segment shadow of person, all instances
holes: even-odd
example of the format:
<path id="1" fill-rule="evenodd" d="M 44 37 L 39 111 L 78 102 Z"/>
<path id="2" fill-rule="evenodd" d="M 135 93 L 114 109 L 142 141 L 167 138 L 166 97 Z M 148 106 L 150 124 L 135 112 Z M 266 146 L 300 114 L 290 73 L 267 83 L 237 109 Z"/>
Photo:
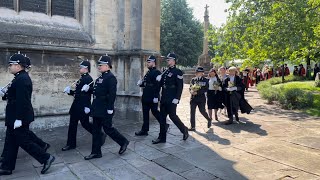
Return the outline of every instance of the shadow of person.
<path id="1" fill-rule="evenodd" d="M 267 136 L 268 134 L 266 130 L 262 129 L 260 124 L 256 124 L 248 119 L 243 117 L 240 117 L 240 121 L 238 124 L 235 120 L 233 124 L 229 125 L 225 125 L 223 124 L 224 122 L 221 123 L 215 122 L 214 125 L 230 131 L 233 133 L 239 133 L 242 131 L 243 131 L 256 134 L 262 136 Z"/>
<path id="2" fill-rule="evenodd" d="M 210 128 L 206 133 L 202 133 L 202 132 L 195 131 L 195 133 L 206 138 L 208 140 L 213 142 L 217 142 L 218 144 L 225 145 L 229 145 L 231 144 L 230 140 L 222 138 L 215 134 L 214 135 L 213 128 Z"/>

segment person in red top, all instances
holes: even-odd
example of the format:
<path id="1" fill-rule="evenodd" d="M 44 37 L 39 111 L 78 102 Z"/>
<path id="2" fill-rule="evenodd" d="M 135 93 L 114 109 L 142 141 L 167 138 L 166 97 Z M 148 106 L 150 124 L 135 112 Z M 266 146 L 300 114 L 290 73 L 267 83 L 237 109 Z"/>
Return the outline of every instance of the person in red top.
<path id="1" fill-rule="evenodd" d="M 284 69 L 284 75 L 286 76 L 290 75 L 290 70 L 287 66 L 287 64 L 284 64 L 285 68 L 284 66 L 285 71 Z"/>
<path id="2" fill-rule="evenodd" d="M 306 71 L 302 63 L 301 65 L 300 63 L 299 76 L 306 76 Z"/>

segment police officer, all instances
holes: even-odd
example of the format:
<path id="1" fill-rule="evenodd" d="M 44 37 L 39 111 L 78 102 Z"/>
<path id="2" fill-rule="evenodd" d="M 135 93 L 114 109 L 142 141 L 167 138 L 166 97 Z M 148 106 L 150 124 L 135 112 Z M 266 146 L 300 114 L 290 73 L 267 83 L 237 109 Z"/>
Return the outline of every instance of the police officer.
<path id="1" fill-rule="evenodd" d="M 92 130 L 93 128 L 89 121 L 89 117 L 91 102 L 91 97 L 93 84 L 93 80 L 91 76 L 89 75 L 90 71 L 90 62 L 88 61 L 82 61 L 80 64 L 80 70 L 79 70 L 81 75 L 80 79 L 76 82 L 76 85 L 75 90 L 71 90 L 71 86 L 67 86 L 63 91 L 69 95 L 74 96 L 74 100 L 72 104 L 69 112 L 70 116 L 70 120 L 69 124 L 68 135 L 67 145 L 61 149 L 63 150 L 61 151 L 65 151 L 69 150 L 77 148 L 76 147 L 76 140 L 77 128 L 79 120 L 80 120 L 82 127 L 92 134 Z M 86 91 L 82 90 L 82 89 L 85 85 L 89 85 L 89 89 Z M 102 134 L 102 144 L 104 143 L 106 136 L 107 135 Z"/>
<path id="2" fill-rule="evenodd" d="M 110 56 L 104 55 L 99 58 L 98 64 L 98 68 L 101 73 L 100 77 L 97 78 L 93 89 L 93 100 L 91 108 L 91 115 L 93 118 L 93 141 L 91 154 L 85 157 L 85 160 L 88 160 L 96 158 L 100 158 L 102 157 L 100 136 L 101 138 L 101 128 L 102 126 L 106 134 L 121 146 L 118 154 L 122 154 L 126 151 L 129 141 L 113 127 L 112 120 L 114 113 L 114 105 L 116 97 L 117 85 L 117 79 L 110 70 L 112 69 L 112 62 Z M 87 85 L 84 89 L 88 89 Z"/>
<path id="3" fill-rule="evenodd" d="M 44 164 L 43 168 L 41 171 L 42 175 L 48 170 L 55 159 L 55 157 L 45 152 L 45 150 L 33 141 L 29 128 L 30 123 L 34 120 L 34 115 L 33 108 L 31 102 L 32 86 L 32 82 L 28 74 L 25 70 L 27 64 L 26 59 L 23 55 L 19 54 L 15 54 L 10 57 L 9 64 L 9 71 L 15 76 L 12 82 L 5 95 L 1 92 L 0 95 L 6 99 L 7 99 L 6 113 L 5 124 L 7 126 L 6 135 L 7 142 L 6 147 L 7 145 L 8 150 L 5 155 L 1 167 L 0 171 L 0 175 L 10 175 L 15 168 L 16 160 L 18 152 L 19 147 L 20 147 L 37 160 L 39 163 Z"/>
<path id="4" fill-rule="evenodd" d="M 36 136 L 32 131 L 29 131 L 30 135 L 32 140 L 46 151 L 50 148 L 50 144 L 49 144 L 45 142 L 41 139 Z M 5 142 L 2 154 L 1 153 L 0 162 L 2 162 L 4 158 L 4 157 L 8 150 L 8 145 L 7 147 L 8 141 L 7 137 L 6 139 L 5 137 Z M 26 70 L 30 70 L 31 66 L 31 63 L 30 58 L 25 55 L 26 63 Z M 0 88 L 2 89 L 0 93 L 2 93 L 2 99 L 5 100 L 7 99 L 6 94 L 7 88 Z"/>
<path id="5" fill-rule="evenodd" d="M 183 135 L 183 140 L 186 140 L 189 136 L 188 129 L 179 118 L 176 113 L 177 105 L 181 97 L 182 92 L 183 88 L 183 74 L 181 70 L 176 67 L 176 55 L 173 53 L 168 53 L 167 59 L 168 69 L 164 72 L 162 78 L 162 75 L 158 75 L 156 79 L 159 81 L 162 88 L 162 93 L 160 105 L 160 112 L 161 116 L 160 123 L 160 131 L 158 139 L 152 140 L 153 144 L 164 143 L 166 142 L 166 120 L 167 114 L 173 122 L 179 129 Z"/>
<path id="6" fill-rule="evenodd" d="M 143 116 L 143 124 L 142 128 L 139 132 L 135 132 L 136 137 L 137 136 L 144 136 L 148 135 L 149 127 L 149 112 L 151 109 L 151 111 L 154 116 L 158 121 L 160 124 L 160 113 L 158 110 L 159 95 L 160 89 L 160 85 L 158 81 L 156 81 L 156 77 L 162 73 L 160 71 L 156 69 L 155 64 L 156 66 L 156 57 L 152 55 L 147 60 L 147 66 L 149 70 L 146 74 L 143 79 L 138 81 L 137 85 L 143 88 L 142 102 Z M 166 126 L 169 127 L 169 125 Z"/>
<path id="7" fill-rule="evenodd" d="M 196 68 L 196 77 L 191 80 L 189 90 L 191 95 L 190 104 L 190 120 L 191 126 L 188 131 L 195 131 L 195 121 L 196 107 L 198 106 L 200 113 L 207 119 L 208 123 L 207 122 L 207 127 L 210 128 L 212 123 L 212 120 L 207 113 L 205 109 L 206 102 L 206 98 L 205 94 L 207 91 L 209 87 L 208 79 L 204 77 L 203 78 L 204 72 L 204 68 L 200 66 Z"/>

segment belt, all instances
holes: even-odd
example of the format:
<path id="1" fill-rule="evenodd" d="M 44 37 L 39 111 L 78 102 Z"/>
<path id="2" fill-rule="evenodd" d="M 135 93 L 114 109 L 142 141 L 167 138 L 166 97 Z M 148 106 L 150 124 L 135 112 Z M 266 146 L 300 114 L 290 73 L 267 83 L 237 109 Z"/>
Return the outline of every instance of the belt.
<path id="1" fill-rule="evenodd" d="M 166 89 L 172 88 L 176 88 L 176 86 L 174 85 L 163 85 L 163 88 Z"/>
<path id="2" fill-rule="evenodd" d="M 155 85 L 153 84 L 146 84 L 146 86 L 153 87 Z"/>
<path id="3" fill-rule="evenodd" d="M 97 96 L 93 95 L 93 99 L 101 98 L 102 99 L 107 99 L 109 97 L 107 96 Z"/>

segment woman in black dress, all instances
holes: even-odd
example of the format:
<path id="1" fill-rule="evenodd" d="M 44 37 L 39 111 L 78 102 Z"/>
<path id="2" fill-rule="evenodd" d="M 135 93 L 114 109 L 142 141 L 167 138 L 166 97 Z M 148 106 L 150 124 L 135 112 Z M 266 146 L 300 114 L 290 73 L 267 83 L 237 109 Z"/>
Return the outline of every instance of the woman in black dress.
<path id="1" fill-rule="evenodd" d="M 217 113 L 219 108 L 222 109 L 225 107 L 222 104 L 223 98 L 222 87 L 222 83 L 218 76 L 218 75 L 215 70 L 216 69 L 211 69 L 209 72 L 208 76 L 209 82 L 209 88 L 207 92 L 207 103 L 209 115 L 212 120 L 212 109 L 214 109 L 215 118 L 218 122 L 218 118 Z"/>

